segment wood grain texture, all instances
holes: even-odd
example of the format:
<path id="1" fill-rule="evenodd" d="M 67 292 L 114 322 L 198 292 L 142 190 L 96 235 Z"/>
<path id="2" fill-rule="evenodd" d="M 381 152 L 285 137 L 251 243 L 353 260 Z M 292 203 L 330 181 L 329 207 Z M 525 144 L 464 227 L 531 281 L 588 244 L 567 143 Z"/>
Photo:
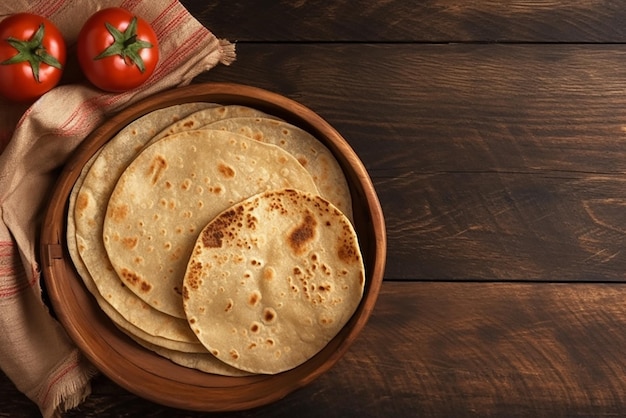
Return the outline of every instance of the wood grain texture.
<path id="1" fill-rule="evenodd" d="M 261 87 L 294 98 L 323 116 L 349 141 L 371 174 L 385 213 L 388 237 L 386 279 L 372 318 L 348 353 L 336 366 L 311 384 L 272 405 L 241 413 L 209 415 L 234 417 L 455 416 L 622 416 L 626 410 L 626 311 L 624 307 L 626 268 L 626 53 L 626 7 L 620 2 L 605 0 L 577 0 L 569 2 L 519 0 L 504 2 L 494 0 L 362 1 L 277 0 L 273 2 L 181 0 L 193 14 L 219 37 L 237 42 L 238 59 L 231 67 L 219 66 L 195 79 L 199 82 L 228 81 Z M 95 378 L 91 398 L 67 417 L 198 417 L 207 415 L 165 408 L 134 396 L 103 377 Z M 0 416 L 38 417 L 36 408 L 2 375 Z"/>
<path id="2" fill-rule="evenodd" d="M 613 43 L 626 41 L 626 10 L 620 2 L 607 0 L 578 0 L 565 2 L 522 0 L 511 1 L 485 0 L 470 1 L 460 0 L 402 1 L 344 1 L 304 0 L 294 1 L 282 0 L 263 3 L 261 7 L 253 0 L 233 2 L 225 0 L 206 2 L 183 0 L 183 4 L 204 24 L 220 36 L 241 42 L 253 41 L 290 42 L 472 42 L 554 42 L 583 43 L 594 42 Z"/>
<path id="3" fill-rule="evenodd" d="M 387 278 L 414 280 L 511 280 L 622 281 L 626 270 L 624 208 L 626 200 L 626 73 L 623 68 L 626 52 L 621 46 L 557 45 L 363 45 L 341 44 L 307 45 L 257 44 L 240 46 L 240 60 L 230 68 L 218 68 L 198 79 L 243 82 L 282 92 L 316 110 L 344 135 L 365 163 L 379 193 L 387 223 L 389 242 Z"/>
<path id="4" fill-rule="evenodd" d="M 234 417 L 335 417 L 356 416 L 369 417 L 392 416 L 578 416 L 619 415 L 626 409 L 626 362 L 622 354 L 626 348 L 626 315 L 623 306 L 626 284 L 470 283 L 416 283 L 386 282 L 383 286 L 379 303 L 363 333 L 347 354 L 335 367 L 308 386 L 269 406 L 237 413 L 207 415 L 166 408 L 138 398 L 102 377 L 95 378 L 93 393 L 81 407 L 66 414 L 67 417 L 116 417 L 120 416 L 181 417 L 219 416 Z M 27 404 L 11 401 L 11 409 L 0 408 L 0 416 L 35 417 L 37 412 L 27 407 L 22 411 L 16 408 Z M 5 378 L 0 380 L 3 397 L 21 397 Z"/>

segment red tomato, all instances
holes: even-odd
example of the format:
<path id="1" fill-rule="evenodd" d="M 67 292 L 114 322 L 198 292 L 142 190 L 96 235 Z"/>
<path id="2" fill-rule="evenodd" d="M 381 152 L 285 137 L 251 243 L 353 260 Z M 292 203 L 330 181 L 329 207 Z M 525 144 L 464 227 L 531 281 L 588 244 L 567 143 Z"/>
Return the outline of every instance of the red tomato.
<path id="1" fill-rule="evenodd" d="M 19 13 L 10 16 L 0 22 L 0 95 L 15 101 L 33 101 L 57 85 L 62 75 L 66 59 L 66 47 L 62 34 L 54 24 L 44 17 L 27 13 Z"/>
<path id="2" fill-rule="evenodd" d="M 156 67 L 159 57 L 159 50 L 157 36 L 148 22 L 124 9 L 115 7 L 100 10 L 91 16 L 84 24 L 79 34 L 77 46 L 77 51 L 79 63 L 86 77 L 96 86 L 106 91 L 117 92 L 129 90 L 139 86 L 148 79 Z"/>

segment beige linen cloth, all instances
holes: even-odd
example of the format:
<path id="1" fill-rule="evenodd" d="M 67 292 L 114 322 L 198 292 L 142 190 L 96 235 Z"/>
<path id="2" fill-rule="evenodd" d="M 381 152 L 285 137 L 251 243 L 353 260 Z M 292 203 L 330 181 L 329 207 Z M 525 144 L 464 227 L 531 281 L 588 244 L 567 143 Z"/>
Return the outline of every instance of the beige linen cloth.
<path id="1" fill-rule="evenodd" d="M 0 101 L 0 333 L 0 368 L 13 381 L 17 388 L 38 405 L 43 416 L 48 417 L 79 405 L 90 392 L 89 381 L 95 371 L 73 344 L 62 327 L 51 315 L 42 299 L 37 243 L 42 214 L 59 169 L 77 146 L 89 133 L 109 116 L 140 99 L 166 89 L 187 84 L 197 75 L 220 63 L 228 64 L 235 59 L 234 44 L 218 39 L 189 14 L 177 0 L 78 1 L 74 0 L 20 0 L 0 4 L 0 20 L 13 13 L 26 11 L 47 17 L 57 25 L 64 35 L 68 48 L 68 59 L 75 50 L 76 38 L 84 21 L 98 9 L 111 6 L 122 6 L 151 23 L 160 41 L 160 61 L 152 77 L 143 85 L 135 90 L 119 94 L 110 94 L 97 90 L 80 79 L 60 85 L 29 106 L 19 106 Z"/>

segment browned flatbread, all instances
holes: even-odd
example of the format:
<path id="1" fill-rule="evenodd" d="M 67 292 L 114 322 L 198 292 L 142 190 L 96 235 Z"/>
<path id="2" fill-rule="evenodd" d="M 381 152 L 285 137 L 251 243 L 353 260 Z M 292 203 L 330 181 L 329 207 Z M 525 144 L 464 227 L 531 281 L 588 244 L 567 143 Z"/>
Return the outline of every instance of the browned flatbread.
<path id="1" fill-rule="evenodd" d="M 344 213 L 352 221 L 352 204 L 350 191 L 344 174 L 339 164 L 329 149 L 316 138 L 306 131 L 287 122 L 263 117 L 234 117 L 211 122 L 203 128 L 224 130 L 241 134 L 258 141 L 275 145 L 281 147 L 294 156 L 311 175 L 315 182 L 321 196 L 328 200 Z"/>
<path id="2" fill-rule="evenodd" d="M 279 147 L 254 141 L 240 135 L 215 130 L 180 132 L 161 139 L 143 150 L 121 175 L 110 198 L 103 226 L 103 239 L 105 248 L 115 270 L 126 286 L 141 299 L 154 308 L 175 317 L 184 318 L 181 295 L 184 272 L 197 234 L 212 218 L 226 208 L 250 196 L 263 191 L 286 187 L 292 187 L 316 193 L 317 189 L 311 177 L 295 158 Z"/>
<path id="3" fill-rule="evenodd" d="M 195 103 L 161 109 L 132 122 L 89 161 L 71 193 L 68 220 L 68 245 L 77 270 L 105 313 L 122 330 L 141 345 L 179 364 L 212 373 L 239 376 L 255 373 L 278 373 L 297 366 L 322 349 L 340 330 L 358 306 L 362 296 L 365 277 L 358 242 L 350 221 L 352 214 L 350 193 L 343 173 L 332 153 L 311 135 L 290 124 L 248 107 Z"/>
<path id="4" fill-rule="evenodd" d="M 349 220 L 332 204 L 319 196 L 295 190 L 287 189 L 262 193 L 226 210 L 209 223 L 200 234 L 187 267 L 183 285 L 184 308 L 191 327 L 208 350 L 227 364 L 254 373 L 279 373 L 300 365 L 321 350 L 342 328 L 358 307 L 364 288 L 364 268 L 356 235 Z"/>
<path id="5" fill-rule="evenodd" d="M 84 167 L 71 193 L 69 201 L 67 239 L 68 249 L 81 278 L 100 306 L 111 319 L 120 327 L 154 344 L 160 344 L 166 347 L 188 351 L 200 345 L 184 320 L 167 315 L 150 307 L 123 286 L 112 267 L 105 251 L 102 239 L 102 228 L 107 202 L 117 179 L 139 150 L 158 132 L 191 113 L 217 105 L 205 103 L 189 103 L 163 108 L 152 112 L 130 123 L 111 139 Z"/>

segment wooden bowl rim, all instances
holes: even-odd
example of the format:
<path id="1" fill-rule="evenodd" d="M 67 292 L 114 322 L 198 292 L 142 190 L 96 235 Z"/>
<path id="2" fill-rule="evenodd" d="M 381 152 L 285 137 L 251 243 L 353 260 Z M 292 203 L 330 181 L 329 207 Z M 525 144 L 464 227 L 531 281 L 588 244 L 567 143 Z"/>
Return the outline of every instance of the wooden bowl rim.
<path id="1" fill-rule="evenodd" d="M 320 116 L 300 103 L 279 94 L 255 87 L 232 83 L 204 83 L 180 87 L 150 96 L 121 111 L 103 123 L 84 140 L 65 165 L 54 188 L 41 229 L 40 255 L 42 263 L 42 273 L 53 310 L 69 335 L 86 357 L 104 374 L 119 385 L 141 397 L 170 407 L 202 411 L 233 411 L 253 408 L 271 403 L 308 384 L 328 370 L 343 356 L 367 322 L 375 305 L 383 279 L 386 257 L 386 234 L 383 213 L 371 180 L 363 164 L 345 139 Z M 300 367 L 275 375 L 260 375 L 245 377 L 229 377 L 213 375 L 179 366 L 141 347 L 118 330 L 101 311 L 75 271 L 65 243 L 67 204 L 70 192 L 85 162 L 120 129 L 137 118 L 156 109 L 187 102 L 205 102 L 247 105 L 276 115 L 312 133 L 325 143 L 338 159 L 352 182 L 357 181 L 355 191 L 364 201 L 360 203 L 367 216 L 354 224 L 367 233 L 366 249 L 362 249 L 366 263 L 366 290 L 357 311 L 338 335 L 319 353 Z"/>

